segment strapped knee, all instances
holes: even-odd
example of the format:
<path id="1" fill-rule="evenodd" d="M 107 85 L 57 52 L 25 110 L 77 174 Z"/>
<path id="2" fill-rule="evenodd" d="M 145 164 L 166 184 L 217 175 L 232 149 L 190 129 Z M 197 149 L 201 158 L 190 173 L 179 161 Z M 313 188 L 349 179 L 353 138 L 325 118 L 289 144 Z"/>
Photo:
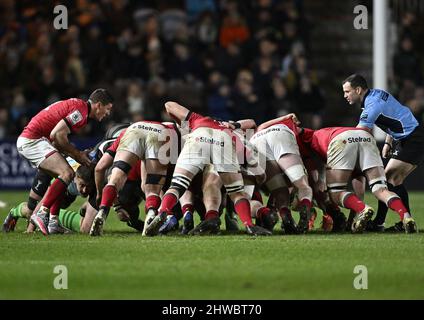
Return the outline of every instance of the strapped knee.
<path id="1" fill-rule="evenodd" d="M 178 193 L 178 195 L 180 198 L 189 187 L 191 182 L 191 179 L 183 175 L 179 174 L 175 174 L 172 179 L 170 187 L 171 188 L 175 189 Z"/>
<path id="2" fill-rule="evenodd" d="M 304 166 L 300 164 L 296 164 L 298 165 L 294 165 L 285 170 L 284 171 L 286 175 L 287 175 L 291 182 L 294 182 L 300 179 L 306 175 L 306 172 Z"/>
<path id="3" fill-rule="evenodd" d="M 245 191 L 244 190 L 244 187 L 243 180 L 237 180 L 230 184 L 226 185 L 225 184 L 225 188 L 227 192 L 229 195 L 232 194 Z"/>
<path id="4" fill-rule="evenodd" d="M 130 166 L 127 162 L 120 160 L 113 162 L 112 170 L 114 168 L 118 168 L 124 172 L 126 175 L 131 169 L 131 164 Z"/>
<path id="5" fill-rule="evenodd" d="M 369 181 L 369 186 L 372 192 L 374 193 L 378 191 L 384 189 L 382 190 L 387 189 L 387 182 L 385 177 L 383 176 L 382 176 L 375 179 Z"/>
<path id="6" fill-rule="evenodd" d="M 255 189 L 255 185 L 245 185 L 244 188 L 244 190 L 251 199 L 252 197 Z"/>
<path id="7" fill-rule="evenodd" d="M 334 184 L 329 184 L 327 185 L 327 189 L 329 193 L 346 192 L 347 190 L 347 183 L 332 183 Z"/>

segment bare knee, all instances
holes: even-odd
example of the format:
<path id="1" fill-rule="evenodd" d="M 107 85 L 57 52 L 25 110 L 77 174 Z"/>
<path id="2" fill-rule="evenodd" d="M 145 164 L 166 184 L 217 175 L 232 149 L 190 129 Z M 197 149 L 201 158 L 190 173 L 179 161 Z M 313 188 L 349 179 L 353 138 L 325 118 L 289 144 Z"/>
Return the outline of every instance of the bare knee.
<path id="1" fill-rule="evenodd" d="M 69 167 L 61 172 L 59 176 L 65 183 L 69 184 L 74 179 L 75 173 L 72 169 L 72 168 Z"/>
<path id="2" fill-rule="evenodd" d="M 235 203 L 240 200 L 245 199 L 247 199 L 247 194 L 243 192 L 236 192 L 234 193 L 228 194 L 230 198 L 233 202 L 234 203 Z"/>
<path id="3" fill-rule="evenodd" d="M 402 184 L 405 178 L 402 171 L 397 170 L 393 169 L 389 169 L 388 171 L 387 169 L 386 175 L 387 181 L 394 186 L 396 186 Z"/>

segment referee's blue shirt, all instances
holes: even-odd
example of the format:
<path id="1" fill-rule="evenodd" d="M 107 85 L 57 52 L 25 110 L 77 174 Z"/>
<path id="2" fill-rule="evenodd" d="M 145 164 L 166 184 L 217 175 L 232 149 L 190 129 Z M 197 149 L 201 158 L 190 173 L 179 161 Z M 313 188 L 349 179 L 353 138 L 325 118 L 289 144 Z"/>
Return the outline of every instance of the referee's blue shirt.
<path id="1" fill-rule="evenodd" d="M 403 105 L 390 94 L 380 89 L 369 89 L 363 100 L 362 105 L 363 110 L 360 117 L 359 125 L 365 127 L 372 129 L 374 125 L 376 125 L 396 140 L 400 140 L 411 134 L 418 125 L 418 122 L 408 107 Z"/>

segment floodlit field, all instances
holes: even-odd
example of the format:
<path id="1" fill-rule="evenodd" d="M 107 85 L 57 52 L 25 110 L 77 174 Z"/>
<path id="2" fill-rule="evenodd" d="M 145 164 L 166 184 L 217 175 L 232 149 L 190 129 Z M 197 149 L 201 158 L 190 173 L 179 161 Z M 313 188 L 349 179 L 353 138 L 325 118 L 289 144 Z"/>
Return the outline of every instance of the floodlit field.
<path id="1" fill-rule="evenodd" d="M 273 237 L 253 238 L 244 234 L 213 236 L 196 237 L 178 236 L 168 236 L 145 238 L 120 222 L 111 214 L 107 222 L 104 237 L 96 238 L 76 234 L 45 237 L 39 233 L 33 234 L 23 234 L 26 223 L 19 221 L 16 232 L 0 235 L 0 299 L 424 299 L 424 231 L 415 235 L 397 234 L 324 234 L 318 230 L 309 234 L 300 236 L 281 235 L 279 224 Z M 411 200 L 418 226 L 424 229 L 424 193 L 412 193 Z M 366 266 L 368 273 L 368 290 L 358 290 L 354 288 L 354 268 L 358 265 Z M 54 280 L 59 274 L 53 273 L 57 264 L 66 266 L 68 273 L 68 290 L 58 290 L 54 288 Z M 26 192 L 0 192 L 0 199 L 12 205 L 27 199 Z M 387 226 L 397 221 L 397 215 L 390 213 Z M 1 222 L 7 213 L 7 209 L 0 209 Z M 368 195 L 367 199 L 369 204 L 376 206 L 376 201 Z M 318 229 L 321 218 L 320 213 L 315 224 Z M 76 209 L 81 201 L 72 206 Z"/>

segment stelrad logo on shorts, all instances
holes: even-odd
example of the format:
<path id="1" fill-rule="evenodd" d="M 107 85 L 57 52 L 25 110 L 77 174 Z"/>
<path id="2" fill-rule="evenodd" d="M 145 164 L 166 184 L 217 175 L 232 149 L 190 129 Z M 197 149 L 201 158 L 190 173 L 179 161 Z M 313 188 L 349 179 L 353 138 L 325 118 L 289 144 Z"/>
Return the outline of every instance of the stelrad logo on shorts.
<path id="1" fill-rule="evenodd" d="M 77 110 L 75 111 L 68 116 L 69 119 L 72 125 L 74 125 L 80 121 L 82 120 L 82 116 L 80 112 Z"/>
<path id="2" fill-rule="evenodd" d="M 196 142 L 202 142 L 219 146 L 224 147 L 224 141 L 220 141 L 216 140 L 213 138 L 200 137 L 196 137 Z"/>
<path id="3" fill-rule="evenodd" d="M 350 137 L 347 139 L 349 143 L 356 143 L 360 142 L 358 143 L 364 142 L 371 143 L 371 139 L 370 137 L 366 138 L 360 137 Z"/>
<path id="4" fill-rule="evenodd" d="M 159 134 L 163 131 L 159 129 L 154 127 L 149 126 L 145 126 L 144 124 L 140 125 L 137 125 L 136 128 L 144 130 L 151 132 L 154 132 Z"/>

